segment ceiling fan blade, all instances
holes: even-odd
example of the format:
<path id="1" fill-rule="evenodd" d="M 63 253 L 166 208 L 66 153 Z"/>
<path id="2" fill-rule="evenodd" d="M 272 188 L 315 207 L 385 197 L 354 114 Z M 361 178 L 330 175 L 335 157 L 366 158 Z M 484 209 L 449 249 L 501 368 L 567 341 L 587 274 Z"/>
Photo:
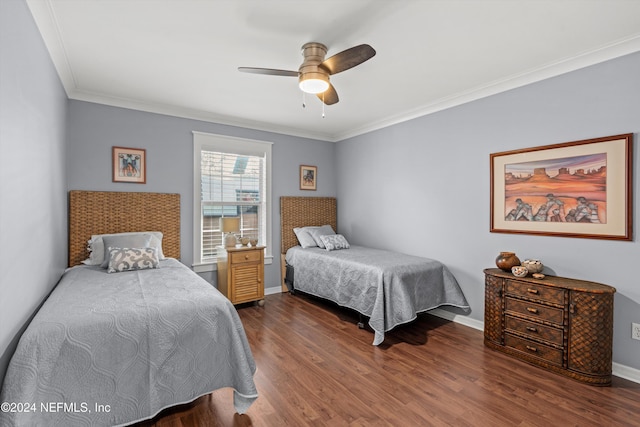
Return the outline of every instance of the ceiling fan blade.
<path id="1" fill-rule="evenodd" d="M 370 45 L 363 44 L 348 49 L 334 55 L 322 62 L 319 66 L 324 68 L 332 75 L 347 70 L 360 64 L 375 56 L 376 52 Z"/>
<path id="2" fill-rule="evenodd" d="M 338 94 L 337 93 L 333 85 L 329 83 L 329 87 L 325 92 L 316 94 L 317 97 L 327 105 L 331 105 L 336 104 L 339 100 Z"/>
<path id="3" fill-rule="evenodd" d="M 249 73 L 269 75 L 279 76 L 283 76 L 298 77 L 300 72 L 294 71 L 274 69 L 263 68 L 245 67 L 238 67 L 238 71 Z"/>

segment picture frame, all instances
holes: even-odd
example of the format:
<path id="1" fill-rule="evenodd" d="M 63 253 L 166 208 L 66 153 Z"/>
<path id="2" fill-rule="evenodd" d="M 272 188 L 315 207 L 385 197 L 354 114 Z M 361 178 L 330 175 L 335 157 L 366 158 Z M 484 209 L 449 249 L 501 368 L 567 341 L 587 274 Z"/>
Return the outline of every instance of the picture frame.
<path id="1" fill-rule="evenodd" d="M 113 182 L 137 183 L 142 184 L 146 183 L 146 149 L 120 147 L 114 146 L 112 149 L 112 178 Z"/>
<path id="2" fill-rule="evenodd" d="M 300 190 L 317 190 L 317 167 L 315 166 L 304 165 L 300 165 Z"/>
<path id="3" fill-rule="evenodd" d="M 490 154 L 490 232 L 617 240 L 632 240 L 632 159 L 633 133 L 529 148 Z"/>

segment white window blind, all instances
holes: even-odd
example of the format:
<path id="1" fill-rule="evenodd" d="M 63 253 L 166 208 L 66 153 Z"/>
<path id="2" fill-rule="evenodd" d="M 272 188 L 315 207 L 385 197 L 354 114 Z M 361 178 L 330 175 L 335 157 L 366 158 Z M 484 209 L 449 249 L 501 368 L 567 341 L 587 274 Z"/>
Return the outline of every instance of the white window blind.
<path id="1" fill-rule="evenodd" d="M 221 217 L 240 217 L 240 230 L 236 235 L 256 238 L 264 242 L 266 236 L 261 232 L 264 228 L 265 221 L 263 205 L 265 189 L 265 161 L 264 157 L 240 155 L 236 154 L 203 150 L 201 154 L 201 198 L 202 220 L 202 256 L 203 260 L 215 258 L 216 252 L 216 246 L 222 245 L 222 234 L 219 227 Z"/>
<path id="2" fill-rule="evenodd" d="M 236 235 L 259 239 L 259 244 L 268 247 L 267 255 L 270 256 L 269 197 L 271 144 L 259 141 L 255 141 L 194 132 L 194 191 L 194 227 L 194 265 L 215 263 L 216 257 L 216 247 L 223 244 L 223 237 L 220 227 L 220 217 L 237 217 L 240 221 L 240 229 Z"/>

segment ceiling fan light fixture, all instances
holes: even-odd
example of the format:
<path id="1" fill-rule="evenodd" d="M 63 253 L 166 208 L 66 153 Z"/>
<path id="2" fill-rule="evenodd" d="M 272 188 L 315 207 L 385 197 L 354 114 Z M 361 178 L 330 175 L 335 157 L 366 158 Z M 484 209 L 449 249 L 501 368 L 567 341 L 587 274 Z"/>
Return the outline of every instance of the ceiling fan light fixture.
<path id="1" fill-rule="evenodd" d="M 316 94 L 324 92 L 329 88 L 329 79 L 326 74 L 313 72 L 311 73 L 306 73 L 301 75 L 299 79 L 299 86 L 302 91 L 307 93 Z"/>

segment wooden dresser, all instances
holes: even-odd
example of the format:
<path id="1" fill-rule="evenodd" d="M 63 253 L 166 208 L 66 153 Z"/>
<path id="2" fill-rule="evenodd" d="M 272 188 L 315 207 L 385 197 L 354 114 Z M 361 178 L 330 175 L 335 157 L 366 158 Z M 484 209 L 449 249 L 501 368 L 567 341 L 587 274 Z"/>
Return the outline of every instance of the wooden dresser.
<path id="1" fill-rule="evenodd" d="M 258 301 L 258 305 L 264 305 L 264 246 L 248 247 L 238 246 L 233 248 L 217 247 L 217 284 L 218 290 L 226 296 L 233 304 L 237 304 L 254 301 Z"/>
<path id="2" fill-rule="evenodd" d="M 611 384 L 613 320 L 613 297 L 616 288 L 597 283 L 547 275 L 542 280 L 530 277 L 518 278 L 499 269 L 485 269 L 485 307 L 484 340 L 486 346 L 543 368 L 591 385 L 606 386 Z"/>

